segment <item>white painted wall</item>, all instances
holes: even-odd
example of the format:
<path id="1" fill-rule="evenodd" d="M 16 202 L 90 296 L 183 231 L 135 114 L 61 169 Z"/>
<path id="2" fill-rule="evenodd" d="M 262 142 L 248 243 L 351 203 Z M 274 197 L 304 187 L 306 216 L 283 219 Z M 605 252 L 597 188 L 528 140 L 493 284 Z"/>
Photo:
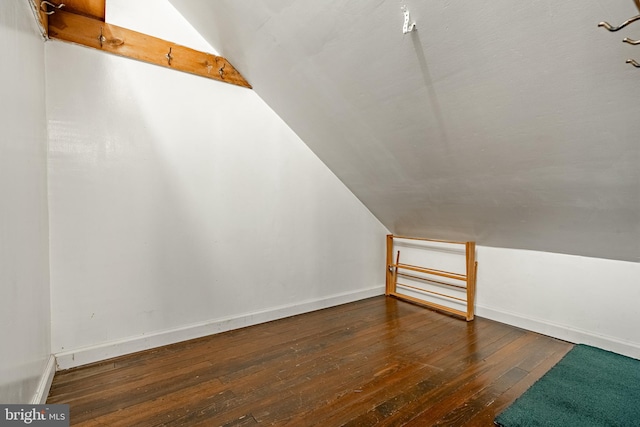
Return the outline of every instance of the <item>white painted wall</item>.
<path id="1" fill-rule="evenodd" d="M 21 0 L 4 0 L 0 4 L 0 93 L 0 222 L 0 403 L 29 403 L 34 401 L 50 355 L 50 333 L 47 192 L 46 133 L 44 59 L 44 44 L 27 1 Z"/>
<path id="2" fill-rule="evenodd" d="M 274 109 L 389 230 L 397 234 L 475 241 L 484 246 L 514 248 L 640 262 L 640 110 L 639 70 L 624 62 L 628 58 L 640 59 L 639 49 L 621 42 L 624 37 L 638 38 L 638 23 L 613 34 L 596 25 L 604 19 L 617 24 L 639 13 L 632 0 L 588 3 L 582 0 L 482 1 L 353 0 L 349 1 L 243 0 L 170 0 L 211 44 L 250 80 L 256 92 Z M 407 5 L 418 31 L 403 35 L 401 5 Z"/>
<path id="3" fill-rule="evenodd" d="M 67 44 L 52 42 L 46 44 L 47 96 L 50 141 L 49 160 L 53 350 L 62 368 L 145 348 L 382 293 L 384 284 L 384 236 L 387 231 L 265 103 L 252 91 Z"/>
<path id="4" fill-rule="evenodd" d="M 640 263 L 627 262 L 543 252 L 483 247 L 477 249 L 478 262 L 477 313 L 481 316 L 493 319 L 576 343 L 585 343 L 640 359 L 640 330 L 638 326 L 638 302 L 640 298 Z"/>
<path id="5" fill-rule="evenodd" d="M 215 49 L 211 46 L 175 8 L 168 0 L 106 0 L 106 22 L 179 44 L 198 50 L 218 54 Z"/>

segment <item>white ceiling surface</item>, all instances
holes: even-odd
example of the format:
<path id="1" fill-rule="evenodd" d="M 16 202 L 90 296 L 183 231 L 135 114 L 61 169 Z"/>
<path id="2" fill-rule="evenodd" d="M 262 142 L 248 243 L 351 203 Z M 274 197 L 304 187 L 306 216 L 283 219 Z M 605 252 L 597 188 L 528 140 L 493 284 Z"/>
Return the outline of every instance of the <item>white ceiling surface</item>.
<path id="1" fill-rule="evenodd" d="M 454 239 L 472 239 L 483 245 L 555 252 L 640 262 L 640 70 L 624 63 L 627 58 L 640 58 L 640 48 L 620 42 L 624 36 L 640 38 L 640 21 L 615 34 L 596 26 L 603 19 L 616 25 L 639 12 L 631 1 L 506 1 L 477 2 L 455 1 L 401 1 L 187 0 L 171 0 L 173 4 L 201 34 L 247 78 L 257 92 L 389 229 L 398 234 Z M 401 6 L 406 3 L 418 30 L 403 36 Z"/>

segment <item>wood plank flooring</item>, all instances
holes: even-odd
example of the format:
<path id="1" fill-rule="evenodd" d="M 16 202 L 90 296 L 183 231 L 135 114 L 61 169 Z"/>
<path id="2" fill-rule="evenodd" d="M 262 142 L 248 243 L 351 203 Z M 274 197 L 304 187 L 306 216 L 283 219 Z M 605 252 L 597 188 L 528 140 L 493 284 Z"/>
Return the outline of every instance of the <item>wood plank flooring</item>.
<path id="1" fill-rule="evenodd" d="M 505 408 L 556 363 L 572 348 L 572 344 L 481 318 L 470 323 L 391 298 L 377 297 L 361 301 L 251 327 L 159 348 L 57 373 L 47 403 L 70 403 L 71 424 L 81 426 L 238 426 L 267 425 L 298 426 L 492 426 L 495 415 Z"/>

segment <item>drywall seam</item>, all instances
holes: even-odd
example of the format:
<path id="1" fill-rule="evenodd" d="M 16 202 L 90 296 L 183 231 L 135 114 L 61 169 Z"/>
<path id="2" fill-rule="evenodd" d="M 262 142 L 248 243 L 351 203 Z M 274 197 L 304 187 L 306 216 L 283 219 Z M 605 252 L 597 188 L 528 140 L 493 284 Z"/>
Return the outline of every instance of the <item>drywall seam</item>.
<path id="1" fill-rule="evenodd" d="M 374 287 L 346 293 L 336 294 L 328 297 L 304 301 L 299 303 L 281 306 L 263 310 L 220 319 L 215 319 L 178 328 L 128 338 L 98 345 L 71 350 L 55 354 L 57 365 L 57 370 L 63 370 L 119 356 L 179 342 L 267 322 L 317 310 L 360 300 L 384 294 L 384 284 Z"/>
<path id="2" fill-rule="evenodd" d="M 51 386 L 56 370 L 56 360 L 54 355 L 50 355 L 46 365 L 31 403 L 34 404 L 45 404 L 50 390 Z"/>
<path id="3" fill-rule="evenodd" d="M 640 345 L 614 337 L 603 335 L 580 329 L 547 321 L 542 319 L 529 317 L 506 311 L 483 306 L 476 305 L 476 313 L 478 316 L 493 320 L 570 342 L 578 344 L 586 344 L 601 348 L 638 359 L 640 359 Z"/>

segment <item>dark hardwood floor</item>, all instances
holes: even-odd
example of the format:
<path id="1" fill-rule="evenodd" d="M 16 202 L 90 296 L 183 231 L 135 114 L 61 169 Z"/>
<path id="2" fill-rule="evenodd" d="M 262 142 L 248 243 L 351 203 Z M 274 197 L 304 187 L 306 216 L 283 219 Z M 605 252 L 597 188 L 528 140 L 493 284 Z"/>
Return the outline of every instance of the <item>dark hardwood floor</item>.
<path id="1" fill-rule="evenodd" d="M 391 298 L 377 297 L 370 299 L 130 355 L 91 365 L 57 373 L 47 403 L 70 403 L 72 425 L 91 426 L 153 426 L 157 425 L 248 426 L 256 425 L 319 426 L 492 426 L 495 415 L 505 408 L 558 361 L 572 348 L 572 344 L 481 318 L 470 323 Z"/>

